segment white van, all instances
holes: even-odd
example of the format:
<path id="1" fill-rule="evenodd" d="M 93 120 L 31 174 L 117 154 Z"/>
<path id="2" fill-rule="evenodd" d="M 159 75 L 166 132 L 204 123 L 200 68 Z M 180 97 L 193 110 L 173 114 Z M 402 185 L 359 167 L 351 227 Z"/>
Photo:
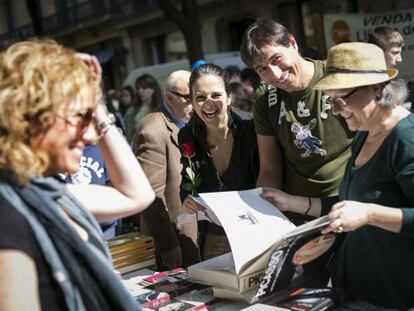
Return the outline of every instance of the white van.
<path id="1" fill-rule="evenodd" d="M 144 74 L 149 74 L 155 77 L 163 90 L 166 79 L 171 72 L 178 70 L 190 70 L 189 61 L 186 59 L 176 61 L 138 68 L 131 71 L 125 81 L 124 80 L 123 86 L 129 85 L 135 88 L 135 82 L 136 78 Z M 234 51 L 232 52 L 228 52 L 212 54 L 205 56 L 206 63 L 207 62 L 213 63 L 220 66 L 224 68 L 230 65 L 235 65 L 242 69 L 247 66 L 241 60 L 239 51 Z"/>

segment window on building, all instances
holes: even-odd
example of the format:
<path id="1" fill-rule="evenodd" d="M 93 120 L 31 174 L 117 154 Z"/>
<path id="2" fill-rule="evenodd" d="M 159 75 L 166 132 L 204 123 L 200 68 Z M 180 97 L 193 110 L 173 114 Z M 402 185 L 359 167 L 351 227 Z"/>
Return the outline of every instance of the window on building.
<path id="1" fill-rule="evenodd" d="M 150 65 L 164 63 L 167 61 L 166 54 L 166 34 L 161 34 L 156 36 L 150 37 L 144 40 L 143 47 L 144 45 L 144 60 L 145 64 Z"/>
<path id="2" fill-rule="evenodd" d="M 307 56 L 316 59 L 324 59 L 326 56 L 326 47 L 324 34 L 323 15 L 326 14 L 337 14 L 349 12 L 351 11 L 351 6 L 350 1 L 334 0 L 327 1 L 317 0 L 307 0 L 302 3 L 300 8 L 302 17 L 304 34 L 304 41 L 305 45 L 302 47 L 302 51 L 303 56 Z"/>
<path id="3" fill-rule="evenodd" d="M 230 47 L 229 47 L 232 51 L 236 50 L 240 50 L 240 46 L 242 38 L 245 32 L 249 25 L 255 21 L 255 19 L 249 18 L 245 18 L 235 21 L 229 22 Z"/>
<path id="4" fill-rule="evenodd" d="M 0 34 L 4 34 L 8 32 L 9 31 L 7 21 L 8 16 L 7 11 L 7 5 L 6 1 L 0 1 Z"/>
<path id="5" fill-rule="evenodd" d="M 215 34 L 217 42 L 217 51 L 236 51 L 240 50 L 240 46 L 242 38 L 245 32 L 249 25 L 255 21 L 257 17 L 250 14 L 247 17 L 245 13 L 242 15 L 238 14 L 238 15 L 227 16 L 217 19 L 215 23 Z"/>
<path id="6" fill-rule="evenodd" d="M 171 61 L 178 60 L 185 58 L 187 58 L 187 50 L 185 41 L 183 36 L 181 32 L 180 31 L 176 31 L 168 34 L 165 37 L 165 49 L 166 57 L 167 61 Z"/>

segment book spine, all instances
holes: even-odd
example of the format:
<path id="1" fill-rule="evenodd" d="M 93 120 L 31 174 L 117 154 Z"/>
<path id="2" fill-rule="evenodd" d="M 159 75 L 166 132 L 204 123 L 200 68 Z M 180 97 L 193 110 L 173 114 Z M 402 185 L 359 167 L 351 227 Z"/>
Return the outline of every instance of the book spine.
<path id="1" fill-rule="evenodd" d="M 112 256 L 116 255 L 120 253 L 136 249 L 140 249 L 153 248 L 154 246 L 152 241 L 148 241 L 144 242 L 142 241 L 138 241 L 136 242 L 132 242 L 122 245 L 117 246 L 115 247 L 111 247 L 110 250 Z"/>
<path id="2" fill-rule="evenodd" d="M 147 302 L 141 304 L 141 306 L 147 308 L 156 309 L 162 305 L 168 302 L 170 302 L 171 298 L 168 294 L 164 294 L 160 297 Z"/>
<path id="3" fill-rule="evenodd" d="M 253 288 L 257 288 L 261 282 L 263 278 L 264 272 L 265 271 L 261 270 L 260 271 L 250 274 L 239 279 L 239 293 L 243 293 L 252 289 Z"/>
<path id="4" fill-rule="evenodd" d="M 334 305 L 334 302 L 329 298 L 325 298 L 327 299 L 323 299 L 318 305 L 311 306 L 313 307 L 308 310 L 310 311 L 322 311 L 329 310 L 330 307 Z"/>
<path id="5" fill-rule="evenodd" d="M 274 291 L 274 286 L 277 279 L 281 271 L 282 266 L 284 266 L 280 263 L 284 260 L 286 245 L 284 245 L 280 248 L 275 250 L 271 255 L 263 276 L 261 281 L 255 294 L 251 302 L 256 302 L 260 299 L 268 295 Z"/>
<path id="6" fill-rule="evenodd" d="M 155 283 L 166 278 L 166 277 L 170 276 L 174 277 L 174 276 L 186 273 L 186 271 L 182 268 L 176 268 L 169 271 L 166 271 L 158 272 L 152 275 L 142 279 L 142 281 L 140 281 L 144 283 L 144 285 L 150 285 Z"/>
<path id="7" fill-rule="evenodd" d="M 203 303 L 203 304 L 198 305 L 185 310 L 186 311 L 207 311 L 208 309 L 206 305 L 206 304 Z"/>

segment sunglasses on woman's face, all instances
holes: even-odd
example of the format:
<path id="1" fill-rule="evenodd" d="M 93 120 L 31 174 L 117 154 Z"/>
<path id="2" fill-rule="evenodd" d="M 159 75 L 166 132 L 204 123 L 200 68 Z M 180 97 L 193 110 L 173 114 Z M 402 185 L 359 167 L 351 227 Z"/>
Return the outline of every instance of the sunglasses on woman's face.
<path id="1" fill-rule="evenodd" d="M 72 115 L 66 116 L 56 115 L 60 118 L 72 126 L 76 127 L 78 131 L 81 131 L 88 127 L 94 120 L 94 109 L 92 108 L 88 108 L 85 112 L 81 113 L 82 112 L 78 112 Z"/>
<path id="2" fill-rule="evenodd" d="M 329 96 L 326 99 L 326 103 L 330 105 L 332 109 L 335 106 L 339 106 L 340 108 L 344 108 L 348 104 L 346 101 L 346 99 L 353 95 L 355 93 L 361 88 L 357 87 L 345 95 L 340 97 L 334 98 L 334 99 Z"/>

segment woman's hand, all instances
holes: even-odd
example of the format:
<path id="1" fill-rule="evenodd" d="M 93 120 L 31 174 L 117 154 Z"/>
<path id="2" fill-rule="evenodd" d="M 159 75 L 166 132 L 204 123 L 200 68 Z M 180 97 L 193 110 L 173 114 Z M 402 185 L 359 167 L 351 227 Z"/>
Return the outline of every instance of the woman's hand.
<path id="1" fill-rule="evenodd" d="M 183 203 L 183 207 L 185 212 L 191 214 L 195 213 L 201 210 L 202 210 L 206 209 L 201 205 L 194 201 L 191 196 L 187 196 Z"/>
<path id="2" fill-rule="evenodd" d="M 298 212 L 292 209 L 292 204 L 294 200 L 294 196 L 287 194 L 287 193 L 277 189 L 271 188 L 266 188 L 264 187 L 260 196 L 269 202 L 276 207 L 281 211 L 289 211 Z"/>
<path id="3" fill-rule="evenodd" d="M 372 210 L 372 204 L 353 201 L 342 201 L 333 205 L 328 217 L 331 222 L 329 226 L 321 232 L 324 233 L 331 232 L 331 231 L 339 233 L 355 230 L 365 225 L 369 224 L 370 215 Z"/>
<path id="4" fill-rule="evenodd" d="M 98 87 L 100 86 L 102 77 L 102 69 L 100 64 L 97 58 L 94 56 L 84 53 L 76 53 L 76 57 L 77 57 L 85 62 L 91 69 L 95 74 L 95 82 Z"/>

